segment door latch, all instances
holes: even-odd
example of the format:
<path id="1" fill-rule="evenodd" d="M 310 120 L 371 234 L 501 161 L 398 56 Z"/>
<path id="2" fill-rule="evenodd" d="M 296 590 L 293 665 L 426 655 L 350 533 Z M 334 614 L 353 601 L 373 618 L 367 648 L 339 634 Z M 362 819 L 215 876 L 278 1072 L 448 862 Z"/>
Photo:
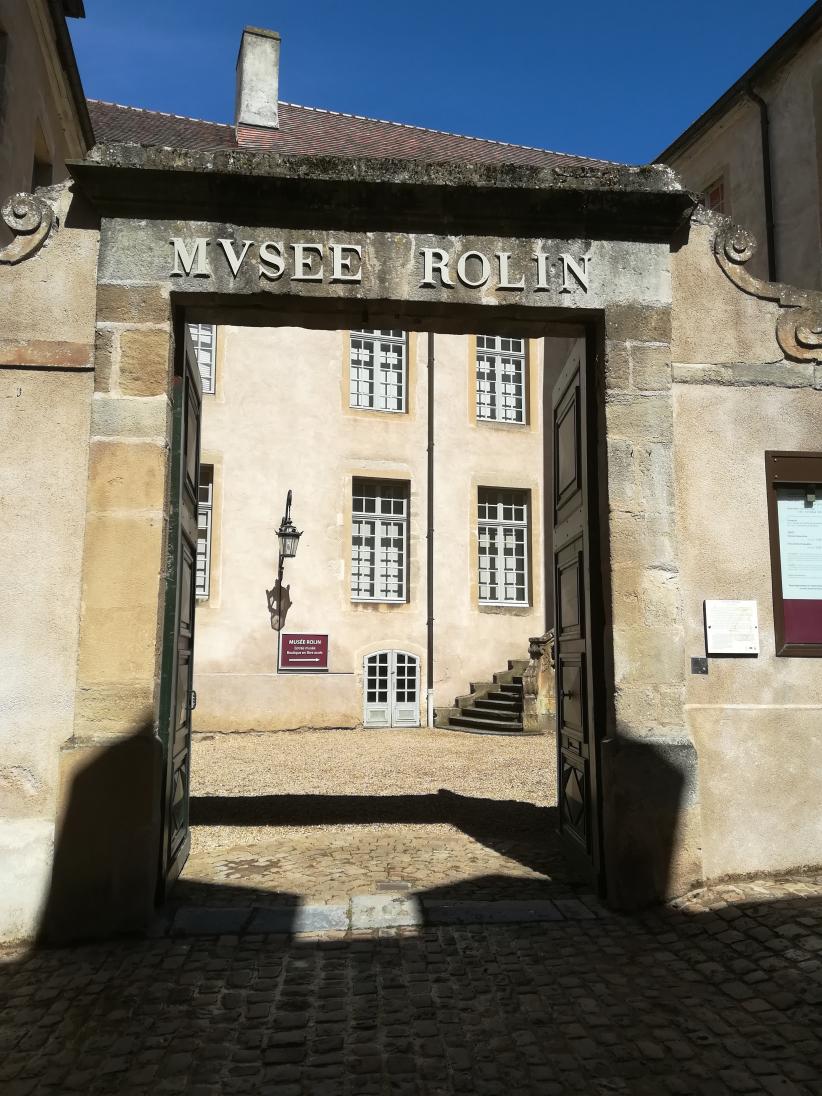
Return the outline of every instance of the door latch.
<path id="1" fill-rule="evenodd" d="M 197 694 L 195 690 L 191 690 L 189 700 L 189 710 L 192 711 L 196 709 L 197 703 Z"/>

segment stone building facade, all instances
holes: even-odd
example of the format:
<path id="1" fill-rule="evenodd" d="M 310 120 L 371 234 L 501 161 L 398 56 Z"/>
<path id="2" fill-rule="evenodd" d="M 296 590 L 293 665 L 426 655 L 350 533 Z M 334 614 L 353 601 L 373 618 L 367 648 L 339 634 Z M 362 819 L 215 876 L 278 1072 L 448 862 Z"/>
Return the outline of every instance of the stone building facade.
<path id="1" fill-rule="evenodd" d="M 549 484 L 542 544 L 555 594 L 559 825 L 566 852 L 615 907 L 632 908 L 683 892 L 701 880 L 822 863 L 819 819 L 822 689 L 818 668 L 822 598 L 814 589 L 819 538 L 822 296 L 750 275 L 755 245 L 748 233 L 700 207 L 670 169 L 599 164 L 472 141 L 473 162 L 453 136 L 434 134 L 425 159 L 418 131 L 393 133 L 380 147 L 381 123 L 351 122 L 348 155 L 335 145 L 349 123 L 336 117 L 317 135 L 300 110 L 280 105 L 277 125 L 220 127 L 102 105 L 94 109 L 141 131 L 176 132 L 177 141 L 109 141 L 70 165 L 73 180 L 20 199 L 6 217 L 15 240 L 0 253 L 3 314 L 1 430 L 7 441 L 0 540 L 10 592 L 3 605 L 5 707 L 0 808 L 0 921 L 4 937 L 95 935 L 144 927 L 187 855 L 193 650 L 204 611 L 195 612 L 198 473 L 201 425 L 211 415 L 217 480 L 220 405 L 204 412 L 186 325 L 213 321 L 228 339 L 239 327 L 287 351 L 291 330 L 315 332 L 318 370 L 328 357 L 345 362 L 345 339 L 364 329 L 416 332 L 415 362 L 434 331 L 438 384 L 467 385 L 466 345 L 476 333 L 543 340 L 543 421 L 551 461 L 529 450 L 512 462 L 534 490 Z M 339 499 L 378 456 L 368 447 L 364 467 L 338 467 Z M 409 419 L 408 457 L 418 459 L 422 430 Z M 338 373 L 335 394 L 342 421 L 345 403 Z M 310 535 L 309 509 L 294 513 Z"/>
<path id="2" fill-rule="evenodd" d="M 812 289 L 822 289 L 822 55 L 822 4 L 818 0 L 726 93 L 659 155 L 658 160 L 672 166 L 689 188 L 703 195 L 707 205 L 749 229 L 762 244 L 751 268 L 760 277 Z"/>
<path id="3" fill-rule="evenodd" d="M 53 4 L 45 0 L 1 0 L 0 5 L 0 204 L 16 193 L 63 181 L 67 176 L 66 161 L 83 156 L 95 141 L 67 24 L 67 18 L 84 18 L 83 0 L 61 0 Z M 0 229 L 8 240 L 8 229 L 4 224 Z"/>

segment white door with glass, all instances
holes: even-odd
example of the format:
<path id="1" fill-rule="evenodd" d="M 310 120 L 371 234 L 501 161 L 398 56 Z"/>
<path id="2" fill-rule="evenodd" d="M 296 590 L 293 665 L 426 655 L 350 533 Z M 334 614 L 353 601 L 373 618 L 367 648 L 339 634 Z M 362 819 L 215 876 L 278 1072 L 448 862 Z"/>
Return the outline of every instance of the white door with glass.
<path id="1" fill-rule="evenodd" d="M 369 727 L 419 727 L 419 659 L 414 655 L 400 651 L 381 651 L 368 656 L 364 660 L 364 726 Z"/>

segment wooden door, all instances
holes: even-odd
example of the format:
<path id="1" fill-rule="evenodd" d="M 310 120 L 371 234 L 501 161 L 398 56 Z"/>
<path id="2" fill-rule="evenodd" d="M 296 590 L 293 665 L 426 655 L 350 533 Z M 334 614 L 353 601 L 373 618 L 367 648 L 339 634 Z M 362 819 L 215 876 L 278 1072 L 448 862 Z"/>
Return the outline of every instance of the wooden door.
<path id="1" fill-rule="evenodd" d="M 591 538 L 592 518 L 590 481 L 593 459 L 589 454 L 593 416 L 586 380 L 586 342 L 577 341 L 554 388 L 552 402 L 553 434 L 553 575 L 555 618 L 559 829 L 564 850 L 575 875 L 601 887 L 600 830 L 597 778 L 599 715 L 595 697 L 597 685 L 602 686 L 602 670 L 595 649 L 599 640 L 592 627 Z"/>
<path id="2" fill-rule="evenodd" d="M 163 892 L 174 882 L 186 861 L 190 847 L 189 814 L 189 793 L 195 604 L 198 530 L 198 496 L 202 387 L 194 349 L 187 325 L 178 323 L 175 330 L 177 344 L 176 365 L 173 386 L 173 417 L 166 586 L 159 724 L 164 751 L 165 789 L 160 881 Z"/>

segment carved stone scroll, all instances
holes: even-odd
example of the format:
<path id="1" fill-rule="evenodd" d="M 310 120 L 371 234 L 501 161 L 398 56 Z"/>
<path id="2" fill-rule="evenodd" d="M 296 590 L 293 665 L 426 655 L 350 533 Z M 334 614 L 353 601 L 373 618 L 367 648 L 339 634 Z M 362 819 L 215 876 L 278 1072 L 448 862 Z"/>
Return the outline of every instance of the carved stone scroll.
<path id="1" fill-rule="evenodd" d="M 15 239 L 0 251 L 0 264 L 14 264 L 35 254 L 47 239 L 55 220 L 53 211 L 45 200 L 35 195 L 24 193 L 18 193 L 7 200 L 0 211 L 4 222 L 15 235 Z"/>
<path id="2" fill-rule="evenodd" d="M 734 224 L 727 218 L 723 218 L 715 236 L 714 251 L 718 263 L 731 282 L 748 294 L 764 300 L 775 301 L 783 309 L 777 321 L 776 338 L 785 356 L 797 361 L 822 362 L 822 292 L 801 289 L 781 283 L 770 282 L 754 277 L 745 267 L 757 251 L 757 243 L 752 234 L 740 226 Z"/>
<path id="3" fill-rule="evenodd" d="M 551 718 L 555 711 L 554 688 L 554 633 L 552 629 L 543 635 L 529 639 L 529 663 L 523 674 L 523 730 L 533 732 L 545 732 L 550 729 Z"/>

